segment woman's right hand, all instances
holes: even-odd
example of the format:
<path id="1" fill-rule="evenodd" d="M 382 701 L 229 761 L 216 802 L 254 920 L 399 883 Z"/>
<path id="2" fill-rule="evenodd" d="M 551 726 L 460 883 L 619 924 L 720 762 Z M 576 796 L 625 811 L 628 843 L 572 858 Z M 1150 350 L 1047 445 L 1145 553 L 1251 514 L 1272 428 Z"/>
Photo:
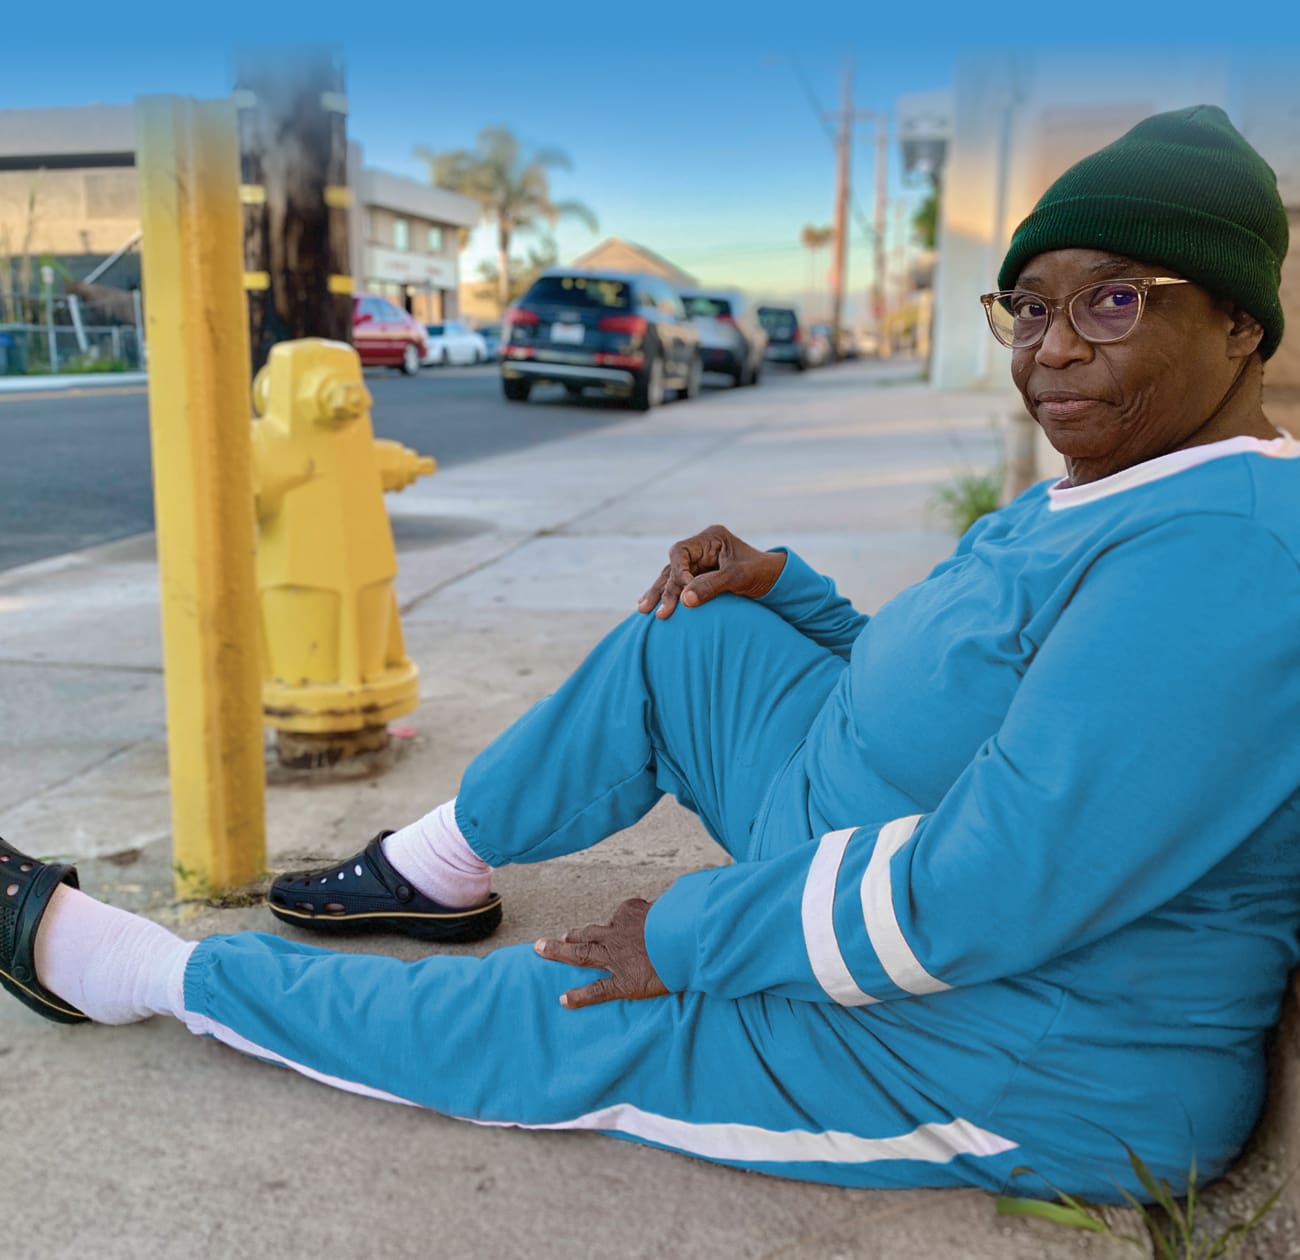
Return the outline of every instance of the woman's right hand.
<path id="1" fill-rule="evenodd" d="M 725 592 L 756 599 L 768 593 L 782 572 L 785 561 L 785 553 L 761 551 L 740 539 L 724 526 L 713 524 L 692 537 L 675 543 L 670 550 L 668 563 L 638 602 L 638 610 L 643 613 L 654 611 L 659 620 L 671 616 L 679 601 L 688 607 L 695 607 Z"/>

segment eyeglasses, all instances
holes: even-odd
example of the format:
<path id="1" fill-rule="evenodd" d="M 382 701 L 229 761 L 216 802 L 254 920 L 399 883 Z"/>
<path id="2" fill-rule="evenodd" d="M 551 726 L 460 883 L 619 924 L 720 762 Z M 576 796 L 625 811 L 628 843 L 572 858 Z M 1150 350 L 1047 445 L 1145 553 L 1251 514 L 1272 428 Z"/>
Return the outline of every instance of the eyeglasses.
<path id="1" fill-rule="evenodd" d="M 1057 302 L 1038 294 L 1021 289 L 984 294 L 981 298 L 991 331 L 1002 344 L 1017 351 L 1035 347 L 1044 339 L 1056 311 L 1066 310 L 1071 324 L 1080 337 L 1091 344 L 1106 344 L 1120 341 L 1131 333 L 1141 318 L 1149 289 L 1155 286 L 1192 283 L 1187 279 L 1157 276 L 1095 282 L 1077 289 Z"/>

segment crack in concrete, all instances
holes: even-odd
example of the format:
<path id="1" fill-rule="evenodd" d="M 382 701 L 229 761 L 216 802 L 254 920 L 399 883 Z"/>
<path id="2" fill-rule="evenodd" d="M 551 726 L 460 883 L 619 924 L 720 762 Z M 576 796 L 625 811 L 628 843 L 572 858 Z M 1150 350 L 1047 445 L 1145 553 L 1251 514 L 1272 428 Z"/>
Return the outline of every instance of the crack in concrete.
<path id="1" fill-rule="evenodd" d="M 15 810 L 58 791 L 77 780 L 92 774 L 116 758 L 137 748 L 158 741 L 148 740 L 136 740 L 124 745 L 115 747 L 97 759 L 79 768 L 53 783 L 47 784 L 36 791 L 4 805 L 6 811 Z"/>

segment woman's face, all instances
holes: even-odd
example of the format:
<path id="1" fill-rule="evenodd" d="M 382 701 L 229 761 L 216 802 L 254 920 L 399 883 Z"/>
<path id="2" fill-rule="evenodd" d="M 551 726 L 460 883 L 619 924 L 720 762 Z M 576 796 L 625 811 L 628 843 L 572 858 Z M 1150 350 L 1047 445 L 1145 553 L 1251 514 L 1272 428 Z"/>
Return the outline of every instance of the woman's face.
<path id="1" fill-rule="evenodd" d="M 1194 283 L 1151 287 L 1140 322 L 1123 341 L 1094 346 L 1077 334 L 1064 310 L 1055 313 L 1043 341 L 1034 348 L 1012 351 L 1012 377 L 1029 411 L 1064 458 L 1072 485 L 1084 484 L 1190 444 L 1217 411 L 1244 365 L 1234 313 Z M 1175 274 L 1166 269 L 1101 251 L 1075 248 L 1045 252 L 1029 260 L 1018 278 L 1017 286 L 1056 301 L 1084 285 L 1109 279 Z"/>

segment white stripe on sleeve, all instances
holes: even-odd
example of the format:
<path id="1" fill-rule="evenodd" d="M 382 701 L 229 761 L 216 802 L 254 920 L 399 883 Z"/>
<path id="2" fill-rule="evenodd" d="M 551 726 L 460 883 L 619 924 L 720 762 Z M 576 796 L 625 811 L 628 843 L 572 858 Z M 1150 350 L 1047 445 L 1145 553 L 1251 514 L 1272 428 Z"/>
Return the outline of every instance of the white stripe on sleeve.
<path id="1" fill-rule="evenodd" d="M 861 990 L 855 982 L 841 953 L 834 929 L 834 899 L 837 876 L 848 843 L 855 829 L 851 828 L 827 833 L 821 840 L 808 872 L 802 898 L 802 925 L 809 963 L 818 982 L 831 999 L 842 1005 L 853 1006 L 872 1004 L 879 1000 Z"/>
<path id="2" fill-rule="evenodd" d="M 891 821 L 881 829 L 861 884 L 861 897 L 865 926 L 873 948 L 882 967 L 893 983 L 906 992 L 916 995 L 945 991 L 951 987 L 930 974 L 915 956 L 898 923 L 893 901 L 890 864 L 892 856 L 910 839 L 922 815 L 911 815 Z"/>

